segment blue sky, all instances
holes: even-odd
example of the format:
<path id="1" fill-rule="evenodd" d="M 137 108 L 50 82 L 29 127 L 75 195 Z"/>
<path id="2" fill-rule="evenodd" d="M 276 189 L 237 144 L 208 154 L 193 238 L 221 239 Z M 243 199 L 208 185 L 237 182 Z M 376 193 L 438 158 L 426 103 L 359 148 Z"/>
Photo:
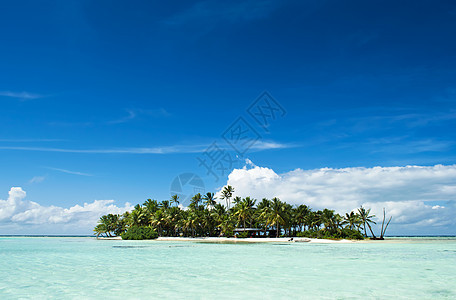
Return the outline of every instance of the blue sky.
<path id="1" fill-rule="evenodd" d="M 231 170 L 242 168 L 247 157 L 257 166 L 282 174 L 298 169 L 381 167 L 452 165 L 456 163 L 455 128 L 456 120 L 456 3 L 449 1 L 272 1 L 175 1 L 171 3 L 144 1 L 9 1 L 0 3 L 0 199 L 7 199 L 11 187 L 20 187 L 27 192 L 27 199 L 46 207 L 57 206 L 66 208 L 103 199 L 114 199 L 120 207 L 126 202 L 137 204 L 148 198 L 165 199 L 169 197 L 170 184 L 180 173 L 191 172 L 202 177 L 207 190 L 215 191 L 226 183 Z M 223 138 L 223 134 L 240 116 L 260 137 L 255 145 L 239 156 Z M 197 160 L 213 142 L 239 161 L 216 180 Z M 272 118 L 265 129 L 257 123 L 246 110 L 266 90 L 287 113 Z M 454 206 L 456 192 L 425 200 L 429 205 Z M 431 232 L 454 233 L 447 223 Z M 446 192 L 456 185 L 452 174 L 445 181 Z M 396 231 L 408 233 L 407 227 Z"/>

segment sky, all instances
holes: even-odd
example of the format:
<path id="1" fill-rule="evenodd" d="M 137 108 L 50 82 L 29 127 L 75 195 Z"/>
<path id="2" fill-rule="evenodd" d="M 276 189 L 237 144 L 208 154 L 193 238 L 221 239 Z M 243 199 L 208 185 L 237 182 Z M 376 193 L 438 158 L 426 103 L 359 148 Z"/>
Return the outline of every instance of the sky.
<path id="1" fill-rule="evenodd" d="M 388 233 L 399 235 L 456 235 L 456 189 L 456 6 L 453 1 L 181 1 L 17 1 L 0 2 L 0 234 L 89 234 L 101 214 L 120 213 L 149 198 L 163 200 L 178 192 L 184 205 L 186 196 L 194 192 L 217 192 L 227 184 L 234 185 L 236 196 L 277 197 L 293 204 L 306 204 L 314 209 L 331 208 L 343 214 L 364 204 L 380 217 L 383 206 L 393 218 Z"/>

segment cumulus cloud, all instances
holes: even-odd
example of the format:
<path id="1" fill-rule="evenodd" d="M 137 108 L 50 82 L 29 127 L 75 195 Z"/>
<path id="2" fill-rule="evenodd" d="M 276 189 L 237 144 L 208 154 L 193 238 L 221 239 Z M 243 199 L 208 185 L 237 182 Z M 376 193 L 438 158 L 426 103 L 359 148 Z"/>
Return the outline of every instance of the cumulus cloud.
<path id="1" fill-rule="evenodd" d="M 0 229 L 2 229 L 2 234 L 17 233 L 18 231 L 28 233 L 26 228 L 40 228 L 44 229 L 39 233 L 51 233 L 43 231 L 46 228 L 53 228 L 53 233 L 69 233 L 90 234 L 100 216 L 109 213 L 119 214 L 134 209 L 128 202 L 123 207 L 119 207 L 114 204 L 114 200 L 96 200 L 91 203 L 84 203 L 84 205 L 75 205 L 69 208 L 65 208 L 57 206 L 43 206 L 35 202 L 26 200 L 26 192 L 20 187 L 12 187 L 9 192 L 9 196 L 7 200 L 0 200 Z M 3 232 L 11 228 L 14 228 L 14 232 Z M 62 232 L 57 231 L 62 229 Z"/>
<path id="2" fill-rule="evenodd" d="M 388 214 L 394 217 L 390 228 L 395 227 L 396 233 L 443 233 L 454 232 L 456 205 L 456 165 L 414 166 L 397 167 L 347 168 L 336 169 L 328 168 L 309 170 L 298 169 L 280 174 L 269 168 L 256 166 L 249 159 L 243 169 L 234 169 L 229 176 L 227 183 L 235 188 L 235 196 L 251 196 L 257 199 L 277 197 L 292 204 L 306 204 L 315 210 L 325 208 L 335 209 L 339 213 L 349 212 L 361 206 L 372 208 L 372 212 L 377 216 L 382 216 L 382 209 L 386 208 Z"/>

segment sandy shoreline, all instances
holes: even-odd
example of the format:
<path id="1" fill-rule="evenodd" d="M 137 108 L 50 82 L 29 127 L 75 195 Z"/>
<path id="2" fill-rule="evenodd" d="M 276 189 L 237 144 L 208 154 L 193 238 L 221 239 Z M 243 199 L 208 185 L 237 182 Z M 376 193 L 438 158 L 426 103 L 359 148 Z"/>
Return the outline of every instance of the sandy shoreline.
<path id="1" fill-rule="evenodd" d="M 195 238 L 187 237 L 160 237 L 153 241 L 164 241 L 171 242 L 169 241 L 182 242 L 186 241 L 193 242 L 223 243 L 225 242 L 230 243 L 280 243 L 289 242 L 318 243 L 322 244 L 333 243 L 339 244 L 344 243 L 352 243 L 369 242 L 369 240 L 357 241 L 359 240 L 348 240 L 344 239 L 340 240 L 320 239 L 310 238 L 302 238 L 294 237 L 291 241 L 291 238 L 237 238 L 215 237 L 199 237 Z M 112 237 L 108 238 L 104 237 L 100 237 L 97 239 L 104 240 L 121 240 L 121 237 Z"/>

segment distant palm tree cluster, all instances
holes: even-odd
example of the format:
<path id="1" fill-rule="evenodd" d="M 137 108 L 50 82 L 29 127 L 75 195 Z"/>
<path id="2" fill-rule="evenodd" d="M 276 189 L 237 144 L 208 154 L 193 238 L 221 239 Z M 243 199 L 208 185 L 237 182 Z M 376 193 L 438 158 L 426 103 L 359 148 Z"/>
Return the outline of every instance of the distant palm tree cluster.
<path id="1" fill-rule="evenodd" d="M 97 236 L 103 235 L 107 237 L 118 236 L 133 228 L 144 227 L 152 228 L 159 236 L 210 237 L 222 236 L 231 237 L 238 231 L 240 237 L 252 236 L 251 230 L 255 231 L 255 236 L 273 236 L 331 238 L 346 238 L 361 239 L 367 236 L 366 225 L 373 237 L 376 238 L 370 225 L 375 223 L 369 209 L 361 207 L 355 212 L 347 213 L 343 216 L 329 209 L 313 211 L 306 205 L 293 206 L 276 198 L 270 200 L 265 198 L 258 203 L 255 199 L 249 198 L 233 197 L 234 187 L 226 186 L 221 193 L 221 198 L 225 203 L 225 205 L 216 202 L 215 194 L 209 192 L 203 196 L 199 193 L 193 196 L 189 208 L 182 209 L 179 205 L 179 199 L 178 195 L 173 195 L 170 200 L 158 201 L 149 199 L 141 205 L 136 205 L 133 211 L 118 215 L 110 214 L 102 216 L 94 230 Z M 382 225 L 381 239 L 386 230 Z"/>

